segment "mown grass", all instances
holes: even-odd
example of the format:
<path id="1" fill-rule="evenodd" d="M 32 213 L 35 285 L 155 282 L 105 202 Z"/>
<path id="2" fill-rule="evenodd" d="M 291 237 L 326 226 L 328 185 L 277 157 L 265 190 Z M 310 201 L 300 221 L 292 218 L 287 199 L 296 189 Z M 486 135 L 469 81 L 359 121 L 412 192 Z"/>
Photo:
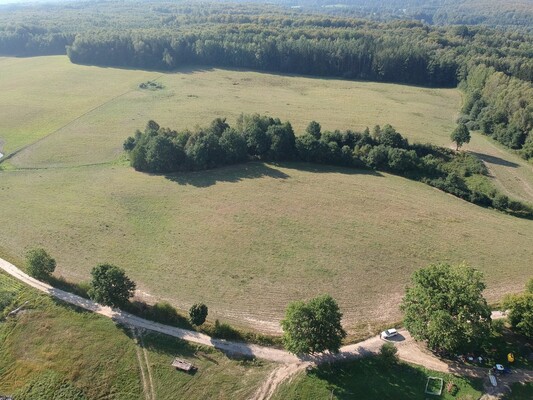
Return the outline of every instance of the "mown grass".
<path id="1" fill-rule="evenodd" d="M 481 394 L 482 386 L 479 381 L 431 371 L 424 368 L 403 363 L 387 365 L 380 361 L 378 357 L 369 357 L 356 361 L 343 363 L 332 366 L 323 366 L 301 374 L 294 379 L 281 385 L 272 398 L 274 400 L 296 400 L 347 399 L 372 400 L 377 399 L 414 400 L 419 399 L 423 400 L 432 397 L 438 397 L 425 394 L 426 381 L 428 377 L 438 377 L 444 380 L 442 395 L 438 399 L 478 399 Z M 451 381 L 458 387 L 455 397 L 447 391 L 447 385 Z"/>
<path id="2" fill-rule="evenodd" d="M 192 128 L 218 117 L 227 117 L 232 123 L 240 113 L 259 113 L 290 120 L 297 132 L 302 132 L 311 120 L 319 121 L 325 129 L 363 129 L 367 126 L 389 123 L 412 139 L 448 144 L 447 134 L 442 138 L 440 133 L 453 131 L 454 117 L 460 103 L 460 93 L 453 89 L 431 89 L 390 84 L 296 77 L 243 71 L 186 69 L 173 73 L 160 73 L 80 66 L 72 64 L 63 56 L 11 59 L 0 64 L 0 83 L 4 89 L 0 95 L 0 118 L 9 123 L 0 133 L 8 152 L 56 130 L 96 106 L 100 107 L 66 126 L 11 160 L 16 167 L 43 167 L 87 164 L 113 161 L 121 151 L 122 142 L 137 129 L 143 129 L 148 119 L 156 119 L 161 125 L 179 129 Z M 140 89 L 138 85 L 148 78 L 162 84 L 165 89 L 154 91 Z"/>
<path id="3" fill-rule="evenodd" d="M 0 303 L 0 316 L 27 301 L 23 312 L 0 323 L 0 394 L 18 394 L 18 399 L 36 399 L 49 400 L 63 398 L 71 400 L 85 399 L 144 399 L 138 352 L 143 360 L 143 345 L 148 362 L 143 361 L 144 370 L 149 366 L 153 380 L 154 390 L 158 399 L 190 398 L 195 399 L 213 398 L 218 399 L 248 398 L 270 371 L 271 365 L 263 362 L 233 360 L 213 349 L 190 345 L 180 340 L 154 334 L 146 334 L 136 345 L 131 331 L 117 326 L 106 318 L 59 303 L 46 296 L 34 292 L 6 275 L 0 274 L 0 295 L 5 299 L 10 292 L 11 303 L 3 308 Z M 177 372 L 169 365 L 175 356 L 190 360 L 199 368 L 195 376 Z"/>
<path id="4" fill-rule="evenodd" d="M 423 184 L 390 175 L 357 170 L 289 163 L 281 165 L 250 163 L 216 170 L 165 176 L 142 174 L 124 166 L 99 166 L 65 169 L 4 172 L 0 180 L 0 216 L 3 232 L 0 236 L 0 247 L 11 259 L 22 258 L 28 247 L 43 246 L 58 262 L 57 274 L 75 282 L 88 280 L 90 271 L 97 263 L 108 262 L 122 266 L 138 284 L 140 296 L 149 301 L 167 301 L 183 310 L 200 301 L 208 304 L 211 322 L 216 318 L 238 325 L 248 325 L 267 331 L 277 330 L 287 302 L 329 292 L 339 300 L 348 329 L 364 329 L 369 322 L 382 323 L 400 319 L 398 305 L 412 271 L 436 261 L 460 262 L 464 260 L 485 272 L 489 299 L 496 300 L 505 292 L 521 290 L 530 273 L 532 223 L 468 203 Z"/>
<path id="5" fill-rule="evenodd" d="M 9 125 L 2 125 L 0 136 L 8 152 L 66 126 L 1 164 L 0 179 L 1 255 L 21 265 L 26 249 L 41 245 L 59 261 L 58 273 L 74 283 L 88 280 L 90 268 L 101 262 L 112 262 L 126 269 L 139 285 L 139 296 L 150 302 L 167 301 L 185 311 L 198 300 L 209 305 L 211 323 L 215 318 L 272 332 L 279 330 L 278 321 L 289 301 L 327 292 L 339 299 L 349 331 L 360 338 L 399 318 L 398 304 L 412 271 L 435 261 L 468 262 L 486 272 L 489 299 L 497 301 L 504 292 L 521 290 L 528 275 L 532 255 L 533 224 L 467 203 L 421 184 L 386 174 L 302 164 L 247 164 L 210 171 L 159 176 L 137 173 L 129 168 L 121 150 L 123 140 L 152 118 L 165 126 L 181 129 L 205 123 L 220 115 L 233 120 L 242 112 L 257 112 L 291 120 L 296 130 L 301 132 L 312 118 L 320 122 L 324 129 L 361 129 L 368 125 L 391 123 L 409 139 L 447 145 L 461 98 L 457 90 L 428 89 L 389 84 L 295 77 L 240 71 L 194 69 L 169 74 L 71 65 L 65 57 L 42 57 L 23 59 L 2 58 L 0 78 L 5 88 L 0 98 L 0 118 Z M 165 88 L 155 91 L 140 90 L 138 84 L 156 78 Z M 39 110 L 25 116 L 18 113 L 35 108 Z"/>

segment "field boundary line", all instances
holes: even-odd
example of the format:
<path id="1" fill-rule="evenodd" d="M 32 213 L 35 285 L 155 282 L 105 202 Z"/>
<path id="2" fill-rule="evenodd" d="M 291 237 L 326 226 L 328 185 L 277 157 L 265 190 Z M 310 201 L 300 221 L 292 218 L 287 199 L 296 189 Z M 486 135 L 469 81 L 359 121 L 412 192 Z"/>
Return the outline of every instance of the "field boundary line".
<path id="1" fill-rule="evenodd" d="M 103 107 L 121 97 L 133 92 L 138 89 L 131 89 L 127 91 L 115 96 L 112 98 L 107 100 L 102 103 L 97 105 L 85 112 L 71 120 L 67 122 L 58 128 L 33 142 L 26 145 L 8 154 L 5 154 L 0 160 L 0 164 L 9 159 L 15 156 L 19 153 L 46 139 L 52 135 L 58 132 L 82 118 L 102 107 Z M 156 81 L 164 75 L 162 74 L 157 77 L 150 81 Z"/>

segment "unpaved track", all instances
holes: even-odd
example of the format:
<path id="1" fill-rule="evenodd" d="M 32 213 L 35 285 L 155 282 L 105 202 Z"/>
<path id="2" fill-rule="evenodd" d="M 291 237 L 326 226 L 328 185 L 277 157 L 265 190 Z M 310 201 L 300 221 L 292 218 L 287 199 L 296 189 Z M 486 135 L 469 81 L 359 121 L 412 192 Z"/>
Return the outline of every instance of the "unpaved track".
<path id="1" fill-rule="evenodd" d="M 62 290 L 53 287 L 29 276 L 12 264 L 0 258 L 0 269 L 28 285 L 63 301 L 110 318 L 121 324 L 142 330 L 148 330 L 179 338 L 191 342 L 216 348 L 228 354 L 259 358 L 283 364 L 271 373 L 251 399 L 258 400 L 265 400 L 269 398 L 280 384 L 308 366 L 329 362 L 333 362 L 358 358 L 377 353 L 384 342 L 377 336 L 358 343 L 342 347 L 337 354 L 323 354 L 313 357 L 300 358 L 285 351 L 241 342 L 234 342 L 211 338 L 207 335 L 150 321 L 119 310 L 102 306 L 92 301 Z M 486 373 L 486 369 L 465 367 L 454 363 L 447 364 L 428 352 L 422 350 L 415 342 L 405 329 L 401 329 L 397 338 L 393 341 L 398 349 L 398 355 L 400 359 L 436 371 L 482 378 Z M 515 370 L 510 378 L 514 382 L 533 382 L 533 371 Z M 146 376 L 150 394 L 154 394 L 153 387 L 150 377 Z M 503 317 L 501 312 L 495 311 L 492 315 L 494 319 Z M 148 361 L 145 357 L 146 365 L 149 369 Z"/>

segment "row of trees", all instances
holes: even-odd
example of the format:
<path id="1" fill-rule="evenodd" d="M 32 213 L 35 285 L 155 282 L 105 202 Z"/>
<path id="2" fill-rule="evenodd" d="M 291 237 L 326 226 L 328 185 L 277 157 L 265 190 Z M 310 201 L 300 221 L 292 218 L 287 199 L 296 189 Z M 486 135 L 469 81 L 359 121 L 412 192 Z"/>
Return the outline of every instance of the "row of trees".
<path id="1" fill-rule="evenodd" d="M 125 270 L 114 265 L 104 263 L 98 265 L 91 270 L 91 280 L 87 294 L 92 300 L 103 305 L 113 307 L 122 307 L 126 306 L 135 293 L 136 285 L 126 274 Z M 38 279 L 45 280 L 49 279 L 55 270 L 56 266 L 56 261 L 42 248 L 36 248 L 28 251 L 26 255 L 26 268 L 29 274 Z M 196 303 L 189 309 L 189 318 L 191 323 L 197 326 L 202 325 L 206 320 L 208 313 L 208 307 L 202 303 Z M 161 308 L 164 309 L 165 305 Z"/>
<path id="2" fill-rule="evenodd" d="M 482 273 L 464 264 L 454 266 L 447 264 L 434 264 L 413 273 L 411 286 L 407 288 L 401 307 L 404 314 L 404 324 L 414 338 L 426 342 L 429 348 L 435 351 L 449 352 L 471 350 L 480 345 L 490 330 L 491 312 L 482 294 L 485 287 Z M 284 332 L 283 339 L 285 348 L 295 354 L 317 354 L 325 351 L 338 352 L 347 333 L 342 326 L 342 314 L 336 301 L 330 295 L 321 295 L 307 302 L 297 301 L 289 304 L 281 324 Z M 133 295 L 136 287 L 135 283 L 127 277 L 124 270 L 109 264 L 100 264 L 91 271 L 92 279 L 88 295 L 96 302 L 114 307 L 124 306 Z M 533 337 L 533 278 L 528 283 L 526 293 L 507 296 L 503 303 L 505 308 L 509 310 L 509 322 L 514 329 L 528 337 Z M 27 253 L 27 268 L 29 273 L 42 280 L 54 272 L 55 262 L 44 249 L 35 249 Z M 208 309 L 205 304 L 199 303 L 192 306 L 189 311 L 190 321 L 198 327 L 204 323 L 208 314 Z M 383 349 L 383 353 L 391 354 L 390 349 Z"/>
<path id="3" fill-rule="evenodd" d="M 199 64 L 203 65 L 250 68 L 259 70 L 419 84 L 433 86 L 453 86 L 465 77 L 469 66 L 484 64 L 504 73 L 528 81 L 533 80 L 533 66 L 530 55 L 533 41 L 527 32 L 502 31 L 481 27 L 434 27 L 415 21 L 393 21 L 385 23 L 351 18 L 339 18 L 317 14 L 309 14 L 266 5 L 168 4 L 154 4 L 148 9 L 144 2 L 130 2 L 126 18 L 114 2 L 96 5 L 89 3 L 80 4 L 76 9 L 59 5 L 37 8 L 26 13 L 24 7 L 11 12 L 4 22 L 0 14 L 0 54 L 21 55 L 64 54 L 67 50 L 72 62 L 89 64 L 162 69 L 172 69 L 185 65 Z"/>
<path id="4" fill-rule="evenodd" d="M 290 123 L 274 118 L 256 114 L 240 116 L 233 128 L 224 119 L 216 118 L 207 128 L 199 128 L 195 131 L 177 131 L 161 127 L 154 121 L 149 121 L 144 131 L 138 131 L 124 142 L 124 149 L 129 152 L 131 164 L 136 170 L 157 173 L 208 169 L 252 160 L 283 161 L 299 160 L 308 162 L 358 168 L 366 168 L 392 172 L 413 179 L 419 180 L 476 204 L 492 207 L 526 217 L 533 215 L 533 211 L 521 203 L 509 199 L 494 189 L 487 191 L 468 185 L 466 178 L 473 175 L 487 175 L 487 169 L 475 156 L 429 145 L 411 144 L 390 125 L 375 126 L 371 132 L 367 127 L 364 132 L 346 131 L 322 131 L 320 124 L 314 121 L 309 124 L 304 134 L 296 137 Z M 465 124 L 460 124 L 450 137 L 459 147 L 470 140 L 469 132 Z"/>
<path id="5" fill-rule="evenodd" d="M 360 79 L 379 81 L 407 83 L 434 86 L 456 86 L 458 63 L 451 57 L 437 55 L 434 48 L 422 40 L 409 41 L 397 37 L 375 36 L 368 33 L 342 35 L 338 32 L 325 32 L 289 31 L 283 34 L 261 26 L 251 29 L 224 26 L 202 31 L 179 34 L 166 32 L 111 33 L 107 32 L 77 35 L 72 44 L 67 47 L 67 54 L 73 63 L 172 70 L 185 65 L 201 65 L 221 67 L 236 67 L 258 70 Z"/>

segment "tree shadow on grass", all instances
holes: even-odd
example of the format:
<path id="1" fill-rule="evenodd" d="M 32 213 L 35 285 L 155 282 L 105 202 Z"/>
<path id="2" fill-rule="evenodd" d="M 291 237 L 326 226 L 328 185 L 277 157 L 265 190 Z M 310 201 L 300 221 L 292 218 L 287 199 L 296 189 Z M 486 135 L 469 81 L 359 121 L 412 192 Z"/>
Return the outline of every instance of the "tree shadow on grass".
<path id="1" fill-rule="evenodd" d="M 268 177 L 275 179 L 287 179 L 289 176 L 283 172 L 269 166 L 263 163 L 257 162 L 250 162 L 231 166 L 202 171 L 174 173 L 165 175 L 165 178 L 181 185 L 189 185 L 201 188 L 208 187 L 220 182 L 225 182 L 236 183 L 248 179 L 252 179 Z"/>
<path id="2" fill-rule="evenodd" d="M 225 182 L 236 183 L 248 179 L 264 178 L 267 177 L 275 179 L 288 179 L 290 176 L 284 172 L 272 167 L 268 164 L 263 162 L 249 162 L 241 164 L 201 171 L 172 173 L 165 175 L 165 178 L 181 185 L 189 185 L 201 188 L 212 186 L 219 182 Z M 314 173 L 338 173 L 352 175 L 359 175 L 384 176 L 380 173 L 373 170 L 361 169 L 310 163 L 300 162 L 283 162 L 281 163 L 271 163 L 272 166 Z"/>
<path id="3" fill-rule="evenodd" d="M 312 163 L 304 162 L 280 162 L 278 163 L 273 163 L 273 165 L 284 168 L 307 172 L 324 174 L 325 173 L 333 173 L 349 175 L 367 175 L 379 177 L 385 176 L 376 170 L 352 167 L 347 167 L 325 164 Z"/>
<path id="4" fill-rule="evenodd" d="M 507 167 L 518 168 L 520 165 L 516 163 L 497 157 L 490 155 L 482 153 L 476 152 L 471 151 L 471 153 L 479 158 L 483 161 L 491 164 L 503 166 Z"/>

